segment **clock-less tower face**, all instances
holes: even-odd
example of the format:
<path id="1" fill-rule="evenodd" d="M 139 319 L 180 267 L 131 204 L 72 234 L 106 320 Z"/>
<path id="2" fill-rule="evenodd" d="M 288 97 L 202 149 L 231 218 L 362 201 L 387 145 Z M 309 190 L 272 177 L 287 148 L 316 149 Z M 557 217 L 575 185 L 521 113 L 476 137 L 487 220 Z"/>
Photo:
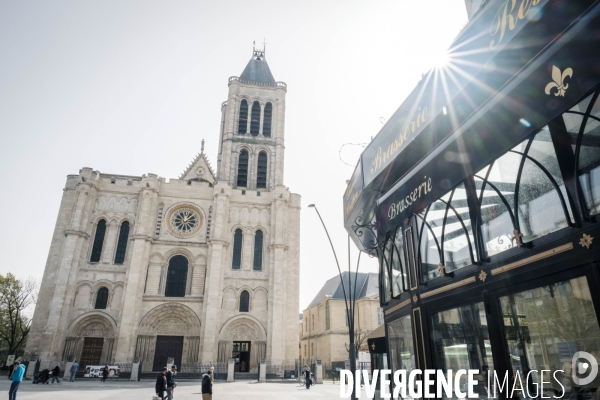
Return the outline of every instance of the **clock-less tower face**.
<path id="1" fill-rule="evenodd" d="M 190 237 L 191 236 L 198 232 L 203 223 L 203 219 L 201 211 L 197 207 L 187 204 L 189 205 L 181 205 L 174 208 L 168 213 L 168 226 L 171 232 L 176 236 L 182 238 Z"/>

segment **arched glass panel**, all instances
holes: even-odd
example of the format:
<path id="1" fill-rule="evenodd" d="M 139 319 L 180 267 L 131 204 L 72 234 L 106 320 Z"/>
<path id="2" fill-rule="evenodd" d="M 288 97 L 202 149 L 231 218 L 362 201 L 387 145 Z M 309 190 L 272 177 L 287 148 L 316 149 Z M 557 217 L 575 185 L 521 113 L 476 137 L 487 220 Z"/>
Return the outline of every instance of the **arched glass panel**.
<path id="1" fill-rule="evenodd" d="M 386 242 L 382 252 L 379 252 L 380 266 L 379 280 L 381 305 L 383 305 L 388 303 L 391 299 L 390 282 L 390 265 L 389 260 L 391 259 L 392 243 L 392 239 L 393 238 L 389 237 Z M 346 318 L 348 317 L 346 314 Z"/>
<path id="2" fill-rule="evenodd" d="M 232 269 L 240 269 L 241 267 L 242 244 L 243 235 L 241 229 L 236 229 L 234 236 L 233 254 L 232 261 Z"/>
<path id="3" fill-rule="evenodd" d="M 256 136 L 259 134 L 260 124 L 260 115 L 261 109 L 260 104 L 258 101 L 254 101 L 251 112 L 250 131 L 250 132 L 252 136 Z"/>
<path id="4" fill-rule="evenodd" d="M 239 311 L 242 312 L 248 312 L 249 310 L 249 295 L 248 291 L 245 290 L 241 292 L 240 296 L 240 300 Z"/>
<path id="5" fill-rule="evenodd" d="M 185 297 L 188 269 L 188 261 L 186 257 L 179 255 L 170 258 L 167 274 L 165 294 L 166 297 Z"/>
<path id="6" fill-rule="evenodd" d="M 91 253 L 90 262 L 98 262 L 100 261 L 106 229 L 106 221 L 102 218 L 98 223 L 96 228 L 96 232 Z"/>
<path id="7" fill-rule="evenodd" d="M 558 162 L 548 128 L 545 127 L 529 139 L 525 140 L 484 168 L 475 175 L 475 183 L 479 193 L 480 221 L 483 243 L 489 256 L 497 254 L 516 246 L 519 247 L 526 243 L 573 224 L 573 217 Z"/>
<path id="8" fill-rule="evenodd" d="M 101 287 L 98 291 L 96 297 L 95 305 L 94 309 L 106 309 L 108 300 L 109 290 L 105 287 Z"/>
<path id="9" fill-rule="evenodd" d="M 462 183 L 430 205 L 426 211 L 420 214 L 417 219 L 420 226 L 419 232 L 420 240 L 419 245 L 422 275 L 425 281 L 441 276 L 472 264 L 477 260 L 471 223 L 465 185 Z"/>
<path id="10" fill-rule="evenodd" d="M 266 188 L 267 174 L 267 165 L 268 159 L 266 151 L 261 151 L 258 156 L 257 169 L 257 188 Z"/>
<path id="11" fill-rule="evenodd" d="M 262 270 L 263 248 L 263 231 L 259 230 L 255 232 L 254 251 L 254 257 L 253 270 Z"/>
<path id="12" fill-rule="evenodd" d="M 393 243 L 392 251 L 391 274 L 392 281 L 391 284 L 393 297 L 397 297 L 402 293 L 408 290 L 407 271 L 408 267 L 405 258 L 402 225 L 397 229 Z"/>
<path id="13" fill-rule="evenodd" d="M 240 109 L 238 127 L 238 134 L 243 134 L 247 133 L 248 111 L 248 102 L 244 99 L 243 99 L 240 104 Z"/>
<path id="14" fill-rule="evenodd" d="M 249 158 L 247 150 L 244 149 L 240 151 L 239 157 L 238 166 L 237 187 L 247 187 L 248 165 L 248 160 Z"/>
<path id="15" fill-rule="evenodd" d="M 263 131 L 263 136 L 268 137 L 272 136 L 271 135 L 272 117 L 272 103 L 268 102 L 265 106 L 264 110 Z"/>
<path id="16" fill-rule="evenodd" d="M 600 100 L 599 91 L 596 91 L 577 104 L 568 111 L 563 114 L 565 125 L 571 137 L 572 146 L 575 153 L 577 170 L 580 184 L 589 214 L 594 215 L 600 213 Z"/>
<path id="17" fill-rule="evenodd" d="M 124 263 L 126 251 L 130 226 L 129 222 L 126 221 L 122 223 L 120 230 L 117 247 L 114 264 L 120 264 Z"/>

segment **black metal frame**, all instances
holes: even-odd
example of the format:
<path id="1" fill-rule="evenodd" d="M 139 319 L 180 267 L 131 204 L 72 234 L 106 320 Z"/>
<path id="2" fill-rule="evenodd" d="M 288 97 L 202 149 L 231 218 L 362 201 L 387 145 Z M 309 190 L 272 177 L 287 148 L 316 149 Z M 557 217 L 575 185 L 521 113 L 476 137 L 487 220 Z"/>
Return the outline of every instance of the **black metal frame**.
<path id="1" fill-rule="evenodd" d="M 568 132 L 561 114 L 547 124 L 564 186 L 565 196 L 549 171 L 542 165 L 537 165 L 545 176 L 550 178 L 553 189 L 559 196 L 567 227 L 555 231 L 491 256 L 487 255 L 481 229 L 481 208 L 483 204 L 483 192 L 488 184 L 492 162 L 486 176 L 481 176 L 471 175 L 452 189 L 450 197 L 445 202 L 444 225 L 447 221 L 454 191 L 463 183 L 467 193 L 467 204 L 471 221 L 474 245 L 470 250 L 474 261 L 471 265 L 428 281 L 423 281 L 421 270 L 420 242 L 423 229 L 430 229 L 425 225 L 430 204 L 421 215 L 414 214 L 411 218 L 401 222 L 393 231 L 388 232 L 383 240 L 377 241 L 376 222 L 360 226 L 363 235 L 367 231 L 375 236 L 371 250 L 380 257 L 380 280 L 389 275 L 388 286 L 392 286 L 392 269 L 394 265 L 394 253 L 401 259 L 395 239 L 399 231 L 403 231 L 405 264 L 399 268 L 405 272 L 409 289 L 387 300 L 381 284 L 381 302 L 385 309 L 386 337 L 388 333 L 387 324 L 411 314 L 415 355 L 419 361 L 418 368 L 441 369 L 434 357 L 435 345 L 431 330 L 431 318 L 435 313 L 483 301 L 486 311 L 494 368 L 500 372 L 511 369 L 500 303 L 501 297 L 586 275 L 597 320 L 600 321 L 600 261 L 600 250 L 598 246 L 585 247 L 579 243 L 582 234 L 600 238 L 600 225 L 597 220 L 597 215 L 590 215 L 579 179 L 578 161 L 586 121 L 585 117 L 575 138 Z M 492 269 L 571 243 L 573 248 L 567 252 L 540 259 L 498 276 L 491 276 Z M 443 289 L 447 285 L 478 273 L 485 273 L 484 279 L 476 278 L 474 283 L 443 291 L 439 295 L 420 297 L 430 291 Z M 514 210 L 518 208 L 518 189 L 512 202 L 502 196 L 502 201 L 508 211 L 515 230 L 520 229 L 519 218 L 515 218 Z M 535 130 L 527 139 L 526 149 L 522 152 L 518 175 L 522 173 L 524 164 L 534 139 L 541 130 Z M 593 95 L 585 115 L 589 114 L 595 102 L 600 96 L 600 86 L 584 95 L 580 102 Z M 442 248 L 436 240 L 440 254 L 440 260 L 444 260 Z M 461 232 L 469 234 L 463 222 Z M 392 365 L 391 355 L 388 353 L 388 365 Z M 442 228 L 442 243 L 446 231 Z M 496 188 L 497 192 L 501 192 L 503 188 Z M 421 232 L 417 229 L 421 222 Z M 416 255 L 412 259 L 411 251 Z"/>

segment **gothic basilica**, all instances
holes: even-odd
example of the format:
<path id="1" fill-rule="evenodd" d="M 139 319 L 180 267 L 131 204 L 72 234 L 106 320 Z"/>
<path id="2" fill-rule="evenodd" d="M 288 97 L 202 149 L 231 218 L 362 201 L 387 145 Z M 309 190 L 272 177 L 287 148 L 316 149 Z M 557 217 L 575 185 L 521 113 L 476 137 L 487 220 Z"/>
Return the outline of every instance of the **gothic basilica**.
<path id="1" fill-rule="evenodd" d="M 144 371 L 156 371 L 165 366 L 168 358 L 174 358 L 177 365 L 224 363 L 235 357 L 237 371 L 254 373 L 261 358 L 274 365 L 293 363 L 298 353 L 300 195 L 291 193 L 284 183 L 284 136 L 286 84 L 275 80 L 266 61 L 264 51 L 254 50 L 253 56 L 240 76 L 229 78 L 227 101 L 222 103 L 217 170 L 213 171 L 203 149 L 179 178 L 167 180 L 153 174 L 138 176 L 107 174 L 86 167 L 67 178 L 24 357 L 39 357 L 42 366 L 75 358 L 81 366 L 116 362 L 129 363 L 135 358 L 140 359 Z"/>

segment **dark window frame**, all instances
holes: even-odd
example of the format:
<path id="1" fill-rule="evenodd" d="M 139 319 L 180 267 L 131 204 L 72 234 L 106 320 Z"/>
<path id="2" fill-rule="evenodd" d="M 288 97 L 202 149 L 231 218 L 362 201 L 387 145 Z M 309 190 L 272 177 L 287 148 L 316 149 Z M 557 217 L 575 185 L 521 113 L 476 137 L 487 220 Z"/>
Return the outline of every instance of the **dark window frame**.
<path id="1" fill-rule="evenodd" d="M 96 294 L 94 309 L 106 309 L 108 304 L 109 293 L 109 289 L 108 288 L 103 286 L 99 288 Z"/>
<path id="2" fill-rule="evenodd" d="M 234 232 L 233 248 L 232 259 L 232 270 L 241 270 L 242 259 L 243 237 L 243 231 L 238 227 Z"/>
<path id="3" fill-rule="evenodd" d="M 240 294 L 239 308 L 239 312 L 249 312 L 250 296 L 248 291 L 247 290 L 243 290 Z"/>
<path id="4" fill-rule="evenodd" d="M 123 221 L 119 230 L 119 235 L 117 243 L 117 247 L 115 255 L 114 264 L 123 264 L 125 260 L 126 253 L 129 236 L 130 227 L 130 223 L 127 221 Z"/>
<path id="5" fill-rule="evenodd" d="M 237 187 L 248 187 L 248 174 L 249 158 L 249 154 L 248 150 L 244 148 L 240 152 L 238 158 L 237 181 Z"/>
<path id="6" fill-rule="evenodd" d="M 254 243 L 253 271 L 261 271 L 263 264 L 263 252 L 264 238 L 264 234 L 262 230 L 258 230 L 255 232 Z"/>
<path id="7" fill-rule="evenodd" d="M 268 163 L 268 156 L 267 152 L 263 150 L 259 152 L 257 159 L 257 170 L 256 177 L 257 175 L 256 185 L 257 189 L 267 189 Z"/>
<path id="8" fill-rule="evenodd" d="M 247 100 L 246 99 L 242 99 L 240 103 L 238 122 L 238 134 L 242 135 L 247 133 L 248 113 L 248 109 L 249 109 Z"/>
<path id="9" fill-rule="evenodd" d="M 103 247 L 106 231 L 106 219 L 101 219 L 97 222 L 95 236 L 90 257 L 90 262 L 100 262 L 102 253 Z"/>
<path id="10" fill-rule="evenodd" d="M 167 274 L 165 288 L 165 297 L 185 297 L 187 289 L 187 282 L 189 267 L 189 262 L 186 256 L 180 255 L 174 255 L 169 261 L 169 265 L 167 269 Z"/>
<path id="11" fill-rule="evenodd" d="M 263 136 L 267 137 L 271 137 L 272 129 L 272 121 L 273 107 L 271 102 L 267 102 L 265 105 L 263 113 Z"/>
<path id="12" fill-rule="evenodd" d="M 261 107 L 260 102 L 255 100 L 252 105 L 250 117 L 250 134 L 253 136 L 258 136 L 260 132 Z"/>

